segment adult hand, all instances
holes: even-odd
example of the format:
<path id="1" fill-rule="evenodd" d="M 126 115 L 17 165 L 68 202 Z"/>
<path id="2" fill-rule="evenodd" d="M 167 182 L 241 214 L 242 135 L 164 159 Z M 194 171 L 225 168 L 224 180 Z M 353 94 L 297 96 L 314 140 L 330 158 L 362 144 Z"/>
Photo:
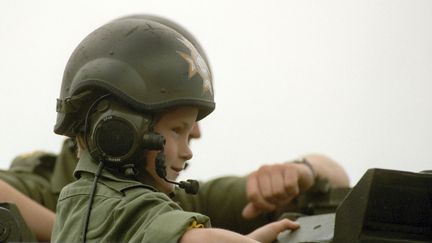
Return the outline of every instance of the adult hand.
<path id="1" fill-rule="evenodd" d="M 314 175 L 311 169 L 306 165 L 302 163 L 283 163 L 279 164 L 267 165 L 262 166 L 256 171 L 252 172 L 247 179 L 247 189 L 246 187 L 247 198 L 249 202 L 243 210 L 242 215 L 245 219 L 251 219 L 265 212 L 270 212 L 286 206 L 301 192 L 312 186 L 314 182 Z"/>

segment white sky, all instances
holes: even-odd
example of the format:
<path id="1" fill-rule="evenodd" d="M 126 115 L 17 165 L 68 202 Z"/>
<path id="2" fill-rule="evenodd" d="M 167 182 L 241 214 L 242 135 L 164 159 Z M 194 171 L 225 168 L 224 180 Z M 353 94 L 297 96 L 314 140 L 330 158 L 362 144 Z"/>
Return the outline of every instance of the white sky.
<path id="1" fill-rule="evenodd" d="M 206 179 L 225 174 L 245 174 L 265 163 L 280 162 L 311 152 L 324 153 L 339 161 L 346 169 L 354 184 L 367 169 L 375 167 L 414 171 L 432 168 L 432 128 L 432 1 L 401 0 L 327 1 L 230 1 L 209 1 L 199 0 L 177 1 L 158 0 L 154 1 L 40 1 L 0 1 L 0 100 L 1 104 L 0 127 L 1 143 L 0 168 L 7 168 L 15 155 L 37 149 L 58 152 L 63 138 L 51 132 L 56 118 L 55 106 L 64 67 L 73 49 L 91 31 L 114 18 L 135 13 L 155 14 L 174 20 L 190 30 L 202 44 L 210 60 L 214 76 L 217 110 L 202 122 L 203 139 L 193 143 L 194 157 L 184 178 Z"/>

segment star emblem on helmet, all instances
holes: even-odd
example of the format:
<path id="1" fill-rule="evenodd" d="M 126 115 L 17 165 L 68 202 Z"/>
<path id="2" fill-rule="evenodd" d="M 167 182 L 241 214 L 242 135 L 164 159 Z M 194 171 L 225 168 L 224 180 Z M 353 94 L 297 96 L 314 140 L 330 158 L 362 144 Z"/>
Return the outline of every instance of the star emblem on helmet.
<path id="1" fill-rule="evenodd" d="M 206 63 L 199 53 L 193 45 L 192 43 L 182 36 L 177 38 L 181 42 L 190 50 L 190 55 L 181 51 L 176 52 L 189 64 L 188 73 L 188 78 L 191 79 L 194 75 L 199 74 L 203 81 L 203 93 L 208 92 L 211 94 L 213 94 L 211 79 L 211 75 L 208 67 Z"/>

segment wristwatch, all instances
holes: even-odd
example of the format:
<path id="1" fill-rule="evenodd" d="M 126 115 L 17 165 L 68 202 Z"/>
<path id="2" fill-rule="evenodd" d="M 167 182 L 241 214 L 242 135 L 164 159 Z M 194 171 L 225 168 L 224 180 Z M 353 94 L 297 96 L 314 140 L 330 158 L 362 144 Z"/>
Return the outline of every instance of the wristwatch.
<path id="1" fill-rule="evenodd" d="M 316 179 L 317 175 L 315 170 L 310 162 L 305 158 L 303 158 L 293 161 L 293 163 L 303 164 L 307 166 L 310 170 L 313 176 L 314 180 Z"/>

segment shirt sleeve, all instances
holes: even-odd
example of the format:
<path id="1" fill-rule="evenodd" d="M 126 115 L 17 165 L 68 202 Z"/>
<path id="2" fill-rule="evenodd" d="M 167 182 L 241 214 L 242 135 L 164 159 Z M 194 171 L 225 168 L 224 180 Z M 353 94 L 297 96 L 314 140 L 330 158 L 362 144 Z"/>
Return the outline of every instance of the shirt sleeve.
<path id="1" fill-rule="evenodd" d="M 185 232 L 192 227 L 211 227 L 210 218 L 204 215 L 196 212 L 188 212 L 183 210 L 166 195 L 159 192 L 145 192 L 139 189 L 134 192 L 127 193 L 123 199 L 124 205 L 120 204 L 115 207 L 115 217 L 117 222 L 130 222 L 132 220 L 138 224 L 134 225 L 139 228 L 136 231 L 132 230 L 130 235 L 126 234 L 124 239 L 133 242 L 178 242 Z M 135 194 L 140 192 L 140 195 Z"/>
<path id="2" fill-rule="evenodd" d="M 200 227 L 202 228 L 206 227 L 210 227 L 210 221 L 208 217 L 197 213 L 188 212 L 180 210 L 172 210 L 174 211 L 169 211 L 160 215 L 150 224 L 146 230 L 146 234 L 144 235 L 143 242 L 178 242 L 184 233 L 188 230 L 192 228 Z"/>
<path id="3" fill-rule="evenodd" d="M 184 211 L 165 194 L 140 187 L 130 188 L 120 191 L 114 189 L 110 186 L 115 182 L 102 178 L 103 184 L 99 182 L 94 199 L 87 234 L 87 242 L 177 242 L 190 227 L 211 227 L 210 220 L 207 216 L 197 213 Z M 79 240 L 82 234 L 83 219 L 88 207 L 88 194 L 93 183 L 90 177 L 84 175 L 78 180 L 62 189 L 57 207 L 57 215 L 52 238 L 53 242 L 75 242 Z"/>
<path id="4" fill-rule="evenodd" d="M 240 215 L 247 202 L 246 195 L 246 177 L 227 176 L 215 179 L 204 183 L 200 183 L 200 188 L 197 195 L 190 195 L 179 190 L 176 194 L 175 199 L 185 211 L 198 212 L 206 215 L 210 217 L 213 227 L 223 228 L 237 232 L 237 233 L 246 234 L 263 225 L 270 222 L 272 219 L 266 215 L 261 216 L 251 220 L 246 220 Z"/>
<path id="5" fill-rule="evenodd" d="M 51 210 L 55 211 L 57 196 L 52 194 L 49 177 L 52 172 L 52 166 L 56 158 L 46 153 L 34 153 L 32 154 L 19 156 L 13 161 L 9 170 L 0 170 L 0 179 L 4 181 L 16 189 L 30 198 Z"/>

